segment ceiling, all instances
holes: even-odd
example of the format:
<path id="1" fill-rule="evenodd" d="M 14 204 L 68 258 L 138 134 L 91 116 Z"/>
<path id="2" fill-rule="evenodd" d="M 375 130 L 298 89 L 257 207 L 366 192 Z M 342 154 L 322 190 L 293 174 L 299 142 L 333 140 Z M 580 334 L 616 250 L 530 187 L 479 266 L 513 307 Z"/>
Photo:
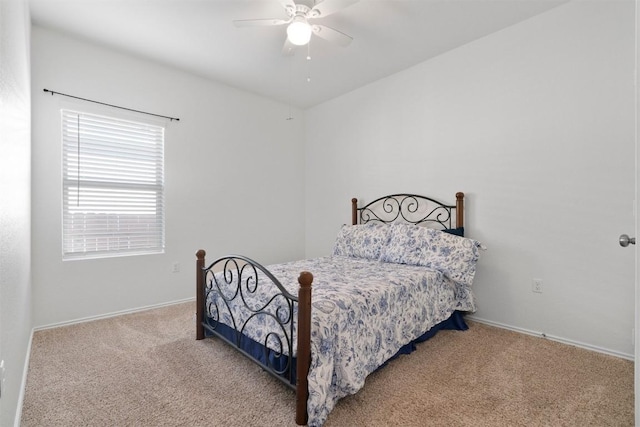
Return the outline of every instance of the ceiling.
<path id="1" fill-rule="evenodd" d="M 33 23 L 164 64 L 301 108 L 308 108 L 407 68 L 450 50 L 544 12 L 569 0 L 362 0 L 340 11 L 313 22 L 334 28 L 353 37 L 353 42 L 347 47 L 332 44 L 313 35 L 308 52 L 306 47 L 297 48 L 293 57 L 281 54 L 286 32 L 286 26 L 237 28 L 233 25 L 232 20 L 268 18 L 286 19 L 287 15 L 278 0 L 29 0 Z M 297 0 L 312 7 L 314 0 Z M 342 0 L 323 0 L 336 3 Z"/>

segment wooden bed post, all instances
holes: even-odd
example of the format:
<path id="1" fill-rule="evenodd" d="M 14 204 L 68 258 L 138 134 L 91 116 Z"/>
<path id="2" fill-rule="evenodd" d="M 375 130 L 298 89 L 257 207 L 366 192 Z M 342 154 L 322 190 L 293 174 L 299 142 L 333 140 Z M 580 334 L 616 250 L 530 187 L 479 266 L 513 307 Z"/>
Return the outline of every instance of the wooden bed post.
<path id="1" fill-rule="evenodd" d="M 313 279 L 313 275 L 309 272 L 304 271 L 300 273 L 298 280 L 300 285 L 298 299 L 298 326 L 297 331 L 298 335 L 297 364 L 296 368 L 297 372 L 296 394 L 296 423 L 299 425 L 305 425 L 308 420 L 307 408 L 308 392 L 308 376 L 311 360 L 311 286 Z"/>
<path id="2" fill-rule="evenodd" d="M 457 192 L 456 195 L 456 228 L 459 228 L 464 226 L 464 193 L 462 192 Z"/>
<path id="3" fill-rule="evenodd" d="M 358 224 L 357 211 L 357 198 L 352 198 L 351 203 L 352 201 L 352 225 L 356 225 Z"/>
<path id="4" fill-rule="evenodd" d="M 203 270 L 205 267 L 205 258 L 206 252 L 201 249 L 196 252 L 197 259 L 196 266 L 196 303 L 197 307 L 196 314 L 196 340 L 200 340 L 205 338 L 204 333 L 204 328 L 203 324 L 204 318 L 204 297 L 205 279 L 203 274 Z"/>

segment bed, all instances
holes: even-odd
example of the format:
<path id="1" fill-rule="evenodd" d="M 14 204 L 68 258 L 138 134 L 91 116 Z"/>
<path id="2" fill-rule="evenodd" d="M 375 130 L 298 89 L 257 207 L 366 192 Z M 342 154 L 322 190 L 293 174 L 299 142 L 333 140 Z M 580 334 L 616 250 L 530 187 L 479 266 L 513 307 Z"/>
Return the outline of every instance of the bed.
<path id="1" fill-rule="evenodd" d="M 196 340 L 214 336 L 230 344 L 296 392 L 296 423 L 300 425 L 321 426 L 338 399 L 362 389 L 366 376 L 399 355 L 415 351 L 416 343 L 425 341 L 441 329 L 467 329 L 462 313 L 476 311 L 472 287 L 480 243 L 464 237 L 464 193 L 457 192 L 455 204 L 447 204 L 429 197 L 412 194 L 397 194 L 381 197 L 359 208 L 357 199 L 352 199 L 352 222 L 339 229 L 331 256 L 266 266 L 242 255 L 226 255 L 206 265 L 204 249 L 196 252 Z"/>

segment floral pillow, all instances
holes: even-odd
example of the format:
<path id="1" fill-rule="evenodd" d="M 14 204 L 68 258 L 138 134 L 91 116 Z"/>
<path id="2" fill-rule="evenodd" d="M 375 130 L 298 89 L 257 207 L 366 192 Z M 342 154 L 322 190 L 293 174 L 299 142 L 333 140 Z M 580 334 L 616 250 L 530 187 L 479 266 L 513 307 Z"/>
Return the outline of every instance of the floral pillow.
<path id="1" fill-rule="evenodd" d="M 437 230 L 408 224 L 392 225 L 387 245 L 383 249 L 379 260 L 387 262 L 424 266 L 440 271 L 452 280 L 471 287 L 474 277 L 481 244 L 477 241 Z"/>
<path id="2" fill-rule="evenodd" d="M 369 222 L 363 225 L 343 225 L 338 234 L 334 246 L 333 255 L 378 260 L 380 256 L 383 246 L 387 241 L 391 226 L 385 224 L 373 222 Z"/>

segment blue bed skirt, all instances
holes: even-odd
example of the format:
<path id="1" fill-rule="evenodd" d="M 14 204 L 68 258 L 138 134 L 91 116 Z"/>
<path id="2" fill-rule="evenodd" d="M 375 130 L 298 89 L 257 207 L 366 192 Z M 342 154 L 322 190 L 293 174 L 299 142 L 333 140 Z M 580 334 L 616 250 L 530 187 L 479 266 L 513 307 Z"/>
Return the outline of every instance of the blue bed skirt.
<path id="1" fill-rule="evenodd" d="M 433 337 L 441 330 L 459 330 L 463 331 L 468 329 L 468 325 L 464 322 L 464 313 L 459 311 L 454 311 L 452 315 L 447 319 L 437 324 L 428 331 L 413 341 L 401 347 L 399 351 L 378 368 L 379 370 L 392 360 L 403 354 L 409 354 L 417 349 L 416 344 L 426 341 Z"/>
<path id="2" fill-rule="evenodd" d="M 238 332 L 224 324 L 218 323 L 215 329 L 216 333 L 221 336 L 232 345 L 239 348 L 246 355 L 254 359 L 254 361 L 264 367 L 270 368 L 273 374 L 277 375 L 276 372 L 283 372 L 280 376 L 283 381 L 294 387 L 296 383 L 296 358 L 293 358 L 291 372 L 289 372 L 289 357 L 278 357 L 271 351 L 267 352 L 263 345 L 245 336 L 242 336 L 239 345 L 236 345 Z M 410 343 L 400 348 L 398 352 L 384 363 L 378 369 L 382 368 L 390 361 L 403 354 L 408 354 L 416 350 L 416 344 L 426 341 L 434 336 L 441 330 L 467 330 L 468 327 L 464 320 L 464 313 L 459 311 L 454 311 L 452 315 L 444 321 L 437 324 L 428 331 Z M 205 337 L 217 335 L 210 330 L 205 321 Z"/>

